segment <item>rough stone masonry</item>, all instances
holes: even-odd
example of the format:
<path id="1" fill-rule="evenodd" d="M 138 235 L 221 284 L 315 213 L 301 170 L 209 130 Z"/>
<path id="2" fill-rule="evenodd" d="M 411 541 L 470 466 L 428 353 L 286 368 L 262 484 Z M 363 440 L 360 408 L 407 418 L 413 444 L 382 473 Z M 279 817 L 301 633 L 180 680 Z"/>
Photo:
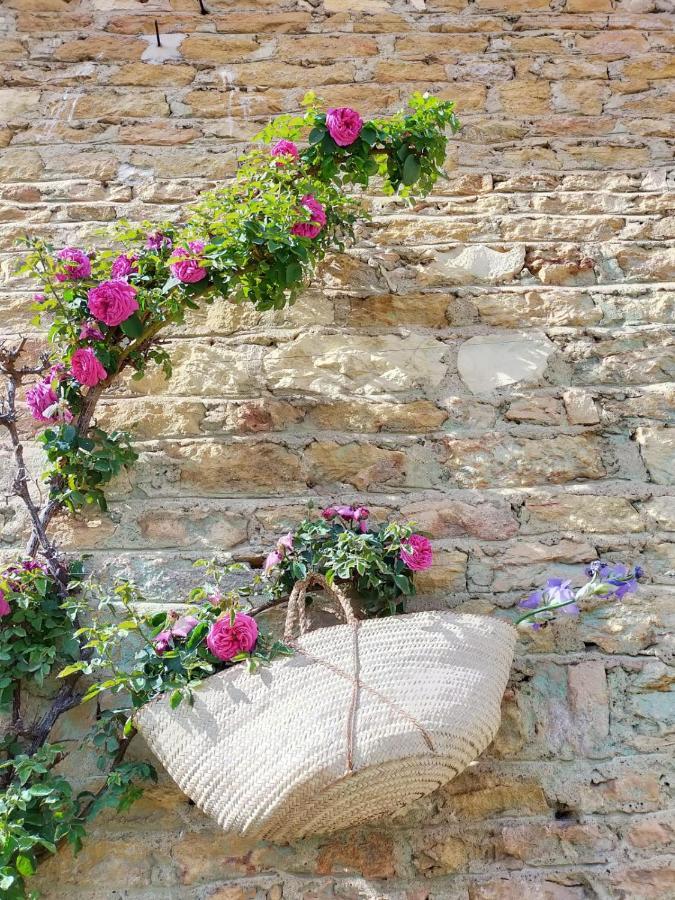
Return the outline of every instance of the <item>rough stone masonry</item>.
<path id="1" fill-rule="evenodd" d="M 367 198 L 372 215 L 353 250 L 326 263 L 319 279 L 292 310 L 268 315 L 218 303 L 170 336 L 177 369 L 170 383 L 153 374 L 106 402 L 105 418 L 134 430 L 143 459 L 116 491 L 109 515 L 57 523 L 64 547 L 88 555 L 97 570 L 132 575 L 162 602 L 193 581 L 191 561 L 215 553 L 255 561 L 304 514 L 306 501 L 360 500 L 378 513 L 411 516 L 435 537 L 436 564 L 421 580 L 416 604 L 486 612 L 511 605 L 550 573 L 572 574 L 600 555 L 642 562 L 652 582 L 624 604 L 575 626 L 523 640 L 504 703 L 502 728 L 490 751 L 458 779 L 394 822 L 287 847 L 243 848 L 228 840 L 164 778 L 127 816 L 101 819 L 79 858 L 66 851 L 46 866 L 39 886 L 50 900 L 207 900 L 517 900 L 652 899 L 675 896 L 669 795 L 673 749 L 671 676 L 667 667 L 673 604 L 674 459 L 672 318 L 675 295 L 675 218 L 672 173 L 675 100 L 675 11 L 669 0 L 205 0 L 206 15 L 193 0 L 4 0 L 0 14 L 0 262 L 4 279 L 0 324 L 2 335 L 29 332 L 31 286 L 14 275 L 16 238 L 26 230 L 62 244 L 105 243 L 105 225 L 113 220 L 174 217 L 200 191 L 229 176 L 240 148 L 272 114 L 298 109 L 303 92 L 313 88 L 331 105 L 352 105 L 365 114 L 393 112 L 414 88 L 456 99 L 464 130 L 450 146 L 446 178 L 431 198 L 413 208 L 378 195 Z M 20 546 L 28 526 L 8 501 L 0 509 L 2 554 Z M 83 712 L 62 733 L 71 738 L 85 725 Z"/>

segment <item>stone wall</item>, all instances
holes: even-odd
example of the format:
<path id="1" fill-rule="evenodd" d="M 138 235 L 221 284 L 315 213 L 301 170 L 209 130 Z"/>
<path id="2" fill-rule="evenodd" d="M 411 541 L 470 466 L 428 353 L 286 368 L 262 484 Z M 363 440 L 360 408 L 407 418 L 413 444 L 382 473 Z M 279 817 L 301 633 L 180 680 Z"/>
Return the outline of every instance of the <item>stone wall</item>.
<path id="1" fill-rule="evenodd" d="M 134 429 L 143 458 L 119 486 L 109 516 L 58 522 L 58 534 L 68 549 L 89 553 L 96 569 L 133 575 L 164 601 L 193 580 L 192 559 L 224 551 L 257 562 L 277 535 L 302 517 L 307 501 L 360 500 L 378 513 L 412 516 L 436 538 L 436 565 L 420 579 L 416 607 L 442 605 L 479 612 L 510 606 L 549 573 L 571 574 L 599 556 L 642 561 L 653 582 L 619 608 L 521 642 L 498 739 L 473 768 L 397 822 L 288 847 L 245 849 L 229 842 L 164 779 L 127 816 L 102 820 L 75 862 L 66 851 L 44 869 L 43 897 L 245 900 L 388 898 L 402 900 L 665 898 L 675 891 L 667 854 L 673 831 L 668 812 L 668 610 L 672 610 L 673 448 L 670 332 L 675 291 L 675 219 L 668 167 L 673 158 L 673 6 L 667 0 L 205 0 L 206 16 L 195 0 L 5 0 L 0 15 L 0 254 L 6 282 L 0 313 L 1 333 L 28 330 L 30 286 L 12 275 L 15 239 L 27 229 L 58 244 L 106 241 L 94 233 L 116 218 L 174 218 L 195 194 L 231 174 L 239 147 L 274 113 L 296 109 L 306 88 L 370 114 L 394 111 L 414 88 L 456 99 L 465 130 L 450 146 L 446 182 L 415 208 L 373 194 L 368 200 L 373 216 L 353 250 L 327 262 L 317 283 L 292 310 L 269 315 L 218 304 L 170 335 L 177 371 L 168 384 L 154 376 L 120 390 L 105 406 L 105 419 Z M 19 512 L 7 501 L 0 510 L 0 545 L 8 555 L 27 530 Z"/>

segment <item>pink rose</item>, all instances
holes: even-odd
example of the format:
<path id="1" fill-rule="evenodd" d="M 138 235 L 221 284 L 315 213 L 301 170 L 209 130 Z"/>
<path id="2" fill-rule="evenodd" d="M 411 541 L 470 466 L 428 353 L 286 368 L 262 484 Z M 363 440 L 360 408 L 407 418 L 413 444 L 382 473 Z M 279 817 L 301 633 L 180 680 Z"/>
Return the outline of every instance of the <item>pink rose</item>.
<path id="1" fill-rule="evenodd" d="M 26 402 L 33 417 L 38 421 L 48 424 L 53 424 L 60 421 L 68 423 L 72 422 L 73 416 L 64 401 L 60 400 L 53 386 L 53 378 L 50 377 L 36 384 L 26 392 Z"/>
<path id="2" fill-rule="evenodd" d="M 10 614 L 11 612 L 11 608 L 5 596 L 4 592 L 0 589 L 0 618 Z"/>
<path id="3" fill-rule="evenodd" d="M 128 319 L 140 308 L 136 298 L 136 288 L 122 280 L 111 280 L 103 282 L 96 287 L 88 291 L 88 307 L 93 316 L 111 327 L 117 326 Z"/>
<path id="4" fill-rule="evenodd" d="M 178 260 L 170 265 L 170 270 L 174 277 L 180 281 L 186 283 L 195 283 L 207 277 L 207 271 L 200 263 L 198 257 L 203 251 L 205 244 L 201 241 L 194 241 L 189 243 L 188 248 L 182 247 L 177 248 L 174 252 L 174 257 Z M 195 256 L 190 256 L 191 252 Z"/>
<path id="5" fill-rule="evenodd" d="M 33 296 L 33 300 L 37 303 L 41 303 L 46 299 L 46 295 L 43 293 L 35 293 Z"/>
<path id="6" fill-rule="evenodd" d="M 81 384 L 88 387 L 94 387 L 100 382 L 105 380 L 108 374 L 98 359 L 93 349 L 89 348 L 79 348 L 73 355 L 71 359 L 71 369 L 73 377 Z"/>
<path id="7" fill-rule="evenodd" d="M 295 159 L 299 159 L 299 152 L 295 143 L 285 139 L 281 139 L 271 148 L 271 155 L 274 157 L 282 157 L 287 156 Z"/>
<path id="8" fill-rule="evenodd" d="M 310 193 L 301 198 L 301 205 L 305 207 L 311 214 L 311 218 L 310 222 L 299 222 L 294 225 L 291 230 L 293 234 L 301 237 L 314 238 L 319 234 L 326 222 L 326 216 L 324 208 L 321 203 L 314 198 Z"/>
<path id="9" fill-rule="evenodd" d="M 115 259 L 111 268 L 111 274 L 113 279 L 119 279 L 124 278 L 131 274 L 138 273 L 138 266 L 135 264 L 137 260 L 137 256 L 133 255 L 129 256 L 122 254 Z"/>
<path id="10" fill-rule="evenodd" d="M 330 135 L 336 144 L 340 146 L 348 146 L 355 142 L 359 136 L 363 126 L 363 121 L 359 114 L 353 109 L 346 107 L 339 108 L 331 108 L 327 110 L 326 119 L 326 126 Z"/>
<path id="11" fill-rule="evenodd" d="M 258 635 L 258 627 L 255 619 L 243 613 L 237 612 L 232 623 L 229 613 L 218 619 L 212 626 L 207 635 L 206 642 L 209 651 L 220 660 L 227 661 L 243 652 L 249 652 L 254 648 Z"/>
<path id="12" fill-rule="evenodd" d="M 91 261 L 85 252 L 79 249 L 70 247 L 66 247 L 57 253 L 57 258 L 65 263 L 65 272 L 57 272 L 55 275 L 56 280 L 60 282 L 88 278 L 91 274 Z"/>
<path id="13" fill-rule="evenodd" d="M 79 340 L 103 340 L 104 336 L 102 332 L 94 322 L 88 321 L 82 324 L 79 335 Z"/>
<path id="14" fill-rule="evenodd" d="M 411 570 L 416 571 L 424 570 L 432 565 L 433 557 L 432 545 L 426 537 L 416 534 L 412 534 L 402 545 L 400 551 L 400 558 Z"/>

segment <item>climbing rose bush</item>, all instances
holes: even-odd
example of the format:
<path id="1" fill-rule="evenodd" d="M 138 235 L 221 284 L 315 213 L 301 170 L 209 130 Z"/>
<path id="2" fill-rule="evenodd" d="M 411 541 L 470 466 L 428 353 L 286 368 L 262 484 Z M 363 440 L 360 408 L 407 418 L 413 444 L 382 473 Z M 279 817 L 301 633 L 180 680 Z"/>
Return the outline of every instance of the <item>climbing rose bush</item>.
<path id="1" fill-rule="evenodd" d="M 97 399 L 124 369 L 140 379 L 149 365 L 160 366 L 167 377 L 171 374 L 171 359 L 156 337 L 167 326 L 182 323 L 187 312 L 214 301 L 250 302 L 259 310 L 279 309 L 295 301 L 328 251 L 341 249 L 352 236 L 355 224 L 368 216 L 354 195 L 353 185 L 365 186 L 377 176 L 385 193 L 396 193 L 409 202 L 431 190 L 444 164 L 448 131 L 460 128 L 451 103 L 421 94 L 412 95 L 407 112 L 365 122 L 357 111 L 346 107 L 322 111 L 315 95 L 309 94 L 304 114 L 280 116 L 255 137 L 260 143 L 241 158 L 233 181 L 203 195 L 189 211 L 185 224 L 145 222 L 132 226 L 122 222 L 110 232 L 117 245 L 114 251 L 73 247 L 55 248 L 40 239 L 29 239 L 25 272 L 42 280 L 44 288 L 35 294 L 36 324 L 48 325 L 54 364 L 60 367 L 28 390 L 27 402 L 36 421 L 53 426 L 40 437 L 52 466 L 44 473 L 53 510 L 64 506 L 74 510 L 93 503 L 105 507 L 104 485 L 135 458 L 127 435 L 90 427 Z"/>
<path id="2" fill-rule="evenodd" d="M 193 689 L 205 678 L 236 664 L 244 664 L 252 671 L 292 652 L 284 643 L 274 638 L 255 621 L 266 595 L 259 579 L 252 580 L 246 588 L 226 588 L 226 582 L 246 570 L 240 563 L 219 567 L 213 561 L 199 560 L 195 565 L 204 570 L 205 581 L 168 610 L 147 613 L 148 601 L 136 586 L 127 582 L 118 583 L 114 591 L 115 603 L 124 609 L 124 618 L 103 619 L 95 613 L 89 623 L 81 628 L 82 644 L 86 657 L 63 668 L 59 677 L 68 678 L 79 672 L 94 679 L 84 696 L 84 702 L 97 698 L 103 692 L 119 696 L 123 702 L 128 696 L 130 703 L 108 706 L 120 729 L 132 729 L 132 712 L 160 694 L 168 694 L 173 708 L 185 699 L 191 699 Z M 91 584 L 85 600 L 88 608 L 99 606 L 98 600 L 106 592 Z"/>

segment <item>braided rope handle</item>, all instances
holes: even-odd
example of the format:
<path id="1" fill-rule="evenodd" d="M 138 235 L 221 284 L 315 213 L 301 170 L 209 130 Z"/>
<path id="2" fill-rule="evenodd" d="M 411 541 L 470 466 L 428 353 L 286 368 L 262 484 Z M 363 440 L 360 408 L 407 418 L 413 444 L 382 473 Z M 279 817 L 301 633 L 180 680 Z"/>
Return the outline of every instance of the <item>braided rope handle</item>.
<path id="1" fill-rule="evenodd" d="M 316 573 L 311 573 L 303 579 L 295 583 L 288 600 L 287 614 L 284 631 L 284 640 L 288 641 L 292 640 L 294 624 L 297 618 L 301 636 L 308 631 L 308 622 L 306 610 L 306 597 L 308 590 L 313 584 L 318 585 L 331 596 L 335 599 L 342 612 L 347 624 L 355 624 L 357 619 L 351 604 L 344 592 L 336 585 L 330 585 L 323 575 Z"/>

